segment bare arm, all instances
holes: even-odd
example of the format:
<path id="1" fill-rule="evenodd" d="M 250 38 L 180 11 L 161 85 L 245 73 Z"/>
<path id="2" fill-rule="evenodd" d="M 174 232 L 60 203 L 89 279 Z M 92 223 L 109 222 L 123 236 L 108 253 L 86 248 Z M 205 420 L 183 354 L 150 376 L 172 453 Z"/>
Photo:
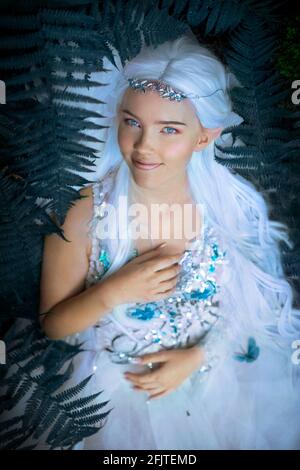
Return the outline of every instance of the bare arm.
<path id="1" fill-rule="evenodd" d="M 59 339 L 83 330 L 96 323 L 99 318 L 109 312 L 111 308 L 105 301 L 105 292 L 104 283 L 98 283 L 85 290 L 85 281 L 89 266 L 89 256 L 91 244 L 88 234 L 88 223 L 92 217 L 93 206 L 92 201 L 92 186 L 81 189 L 80 194 L 88 197 L 79 201 L 68 211 L 63 227 L 65 237 L 71 242 L 66 242 L 56 234 L 52 234 L 45 237 L 40 290 L 40 306 L 39 310 L 41 327 L 50 339 Z"/>
<path id="2" fill-rule="evenodd" d="M 91 249 L 91 241 L 88 235 L 88 223 L 91 219 L 93 210 L 92 197 L 92 187 L 82 189 L 81 194 L 88 197 L 79 201 L 68 211 L 63 227 L 65 237 L 71 242 L 64 240 L 55 233 L 45 237 L 40 293 L 40 304 L 41 326 L 47 336 L 51 339 L 61 339 L 65 337 L 84 330 L 91 326 L 108 313 L 117 305 L 132 302 L 144 302 L 160 300 L 169 296 L 174 292 L 180 268 L 176 263 L 182 254 L 162 255 L 159 246 L 131 260 L 117 271 L 89 288 L 85 289 L 85 281 L 89 266 L 89 253 Z"/>

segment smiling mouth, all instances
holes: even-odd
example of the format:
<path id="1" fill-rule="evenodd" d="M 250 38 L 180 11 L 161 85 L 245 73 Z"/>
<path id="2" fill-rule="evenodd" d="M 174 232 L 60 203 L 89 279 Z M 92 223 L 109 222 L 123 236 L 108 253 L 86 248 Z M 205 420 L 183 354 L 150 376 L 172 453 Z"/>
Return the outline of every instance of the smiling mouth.
<path id="1" fill-rule="evenodd" d="M 144 163 L 140 162 L 137 160 L 133 160 L 133 165 L 138 168 L 144 170 L 150 170 L 158 167 L 162 164 L 158 163 Z"/>

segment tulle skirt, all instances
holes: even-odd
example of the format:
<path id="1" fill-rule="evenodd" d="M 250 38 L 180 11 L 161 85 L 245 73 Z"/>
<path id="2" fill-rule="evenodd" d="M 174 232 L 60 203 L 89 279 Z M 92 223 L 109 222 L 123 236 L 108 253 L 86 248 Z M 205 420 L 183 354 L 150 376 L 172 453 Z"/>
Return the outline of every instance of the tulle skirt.
<path id="1" fill-rule="evenodd" d="M 150 369 L 145 365 L 113 363 L 107 350 L 99 348 L 99 334 L 95 336 L 95 329 L 91 328 L 80 334 L 80 341 L 84 341 L 86 350 L 76 358 L 74 380 L 78 382 L 90 374 L 94 373 L 85 392 L 87 394 L 102 392 L 97 398 L 98 402 L 110 401 L 103 410 L 110 410 L 100 430 L 76 445 L 73 450 L 119 450 L 146 450 L 162 450 L 166 449 L 181 450 L 212 449 L 216 450 L 275 449 L 300 449 L 300 402 L 299 377 L 292 378 L 293 365 L 289 353 L 284 354 L 279 348 L 260 344 L 260 354 L 257 360 L 248 363 L 235 360 L 231 355 L 225 354 L 221 361 L 210 371 L 203 376 L 196 372 L 186 379 L 177 389 L 162 397 L 147 401 L 148 393 L 132 389 L 132 383 L 123 377 L 125 370 L 137 373 Z"/>

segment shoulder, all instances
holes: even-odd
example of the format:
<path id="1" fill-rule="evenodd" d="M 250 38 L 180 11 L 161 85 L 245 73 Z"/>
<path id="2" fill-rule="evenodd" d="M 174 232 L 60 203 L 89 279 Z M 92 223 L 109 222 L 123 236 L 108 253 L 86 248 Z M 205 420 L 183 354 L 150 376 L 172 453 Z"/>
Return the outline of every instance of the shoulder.
<path id="1" fill-rule="evenodd" d="M 72 242 L 78 242 L 86 247 L 86 253 L 89 258 L 91 251 L 91 244 L 89 236 L 88 237 L 89 224 L 93 216 L 93 183 L 83 188 L 78 192 L 79 198 L 72 202 L 70 207 L 67 212 L 62 228 L 66 239 Z M 59 224 L 53 211 L 50 216 L 58 226 Z"/>
<path id="2" fill-rule="evenodd" d="M 82 205 L 80 206 L 92 207 L 93 193 L 93 185 L 96 183 L 93 183 L 81 189 L 79 192 L 81 199 L 77 200 L 76 203 L 80 203 Z"/>
<path id="3" fill-rule="evenodd" d="M 85 187 L 80 190 L 79 193 L 80 198 L 76 199 L 69 210 L 67 215 L 67 219 L 72 222 L 77 228 L 82 227 L 84 231 L 85 227 L 86 229 L 86 224 L 91 220 L 93 213 L 93 184 Z"/>
<path id="4" fill-rule="evenodd" d="M 86 252 L 88 259 L 90 256 L 92 247 L 92 243 L 90 237 L 88 236 L 89 224 L 93 217 L 93 206 L 94 208 L 93 199 L 93 187 L 95 183 L 90 185 L 83 188 L 79 191 L 80 197 L 76 202 L 77 207 L 76 212 L 77 212 L 76 217 L 81 229 L 83 231 L 82 236 L 83 234 L 86 244 Z"/>
<path id="5" fill-rule="evenodd" d="M 105 176 L 78 191 L 79 197 L 74 201 L 73 201 L 67 213 L 64 223 L 61 228 L 64 230 L 64 234 L 67 239 L 71 241 L 74 240 L 85 245 L 87 257 L 90 258 L 92 247 L 92 240 L 89 235 L 92 222 L 94 218 L 94 207 L 99 204 L 105 199 L 105 195 L 110 192 L 113 186 L 116 173 L 116 169 L 112 169 L 105 174 Z"/>
<path id="6" fill-rule="evenodd" d="M 92 237 L 88 235 L 90 234 L 91 224 L 96 216 L 97 211 L 95 208 L 99 206 L 104 201 L 105 201 L 108 195 L 112 190 L 114 186 L 116 174 L 116 169 L 114 168 L 108 171 L 102 178 L 83 188 L 79 191 L 80 199 L 76 200 L 74 214 L 76 221 L 79 225 L 78 230 L 83 232 L 83 234 L 86 240 L 86 250 L 88 258 L 90 258 L 92 250 Z"/>

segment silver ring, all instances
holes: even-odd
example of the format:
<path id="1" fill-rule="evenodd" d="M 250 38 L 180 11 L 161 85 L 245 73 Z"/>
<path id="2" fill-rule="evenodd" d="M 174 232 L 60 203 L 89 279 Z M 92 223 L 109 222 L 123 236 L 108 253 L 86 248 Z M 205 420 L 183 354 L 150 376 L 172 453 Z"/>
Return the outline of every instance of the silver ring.
<path id="1" fill-rule="evenodd" d="M 146 364 L 148 365 L 147 366 L 151 369 L 153 368 L 153 363 L 151 362 Z"/>

